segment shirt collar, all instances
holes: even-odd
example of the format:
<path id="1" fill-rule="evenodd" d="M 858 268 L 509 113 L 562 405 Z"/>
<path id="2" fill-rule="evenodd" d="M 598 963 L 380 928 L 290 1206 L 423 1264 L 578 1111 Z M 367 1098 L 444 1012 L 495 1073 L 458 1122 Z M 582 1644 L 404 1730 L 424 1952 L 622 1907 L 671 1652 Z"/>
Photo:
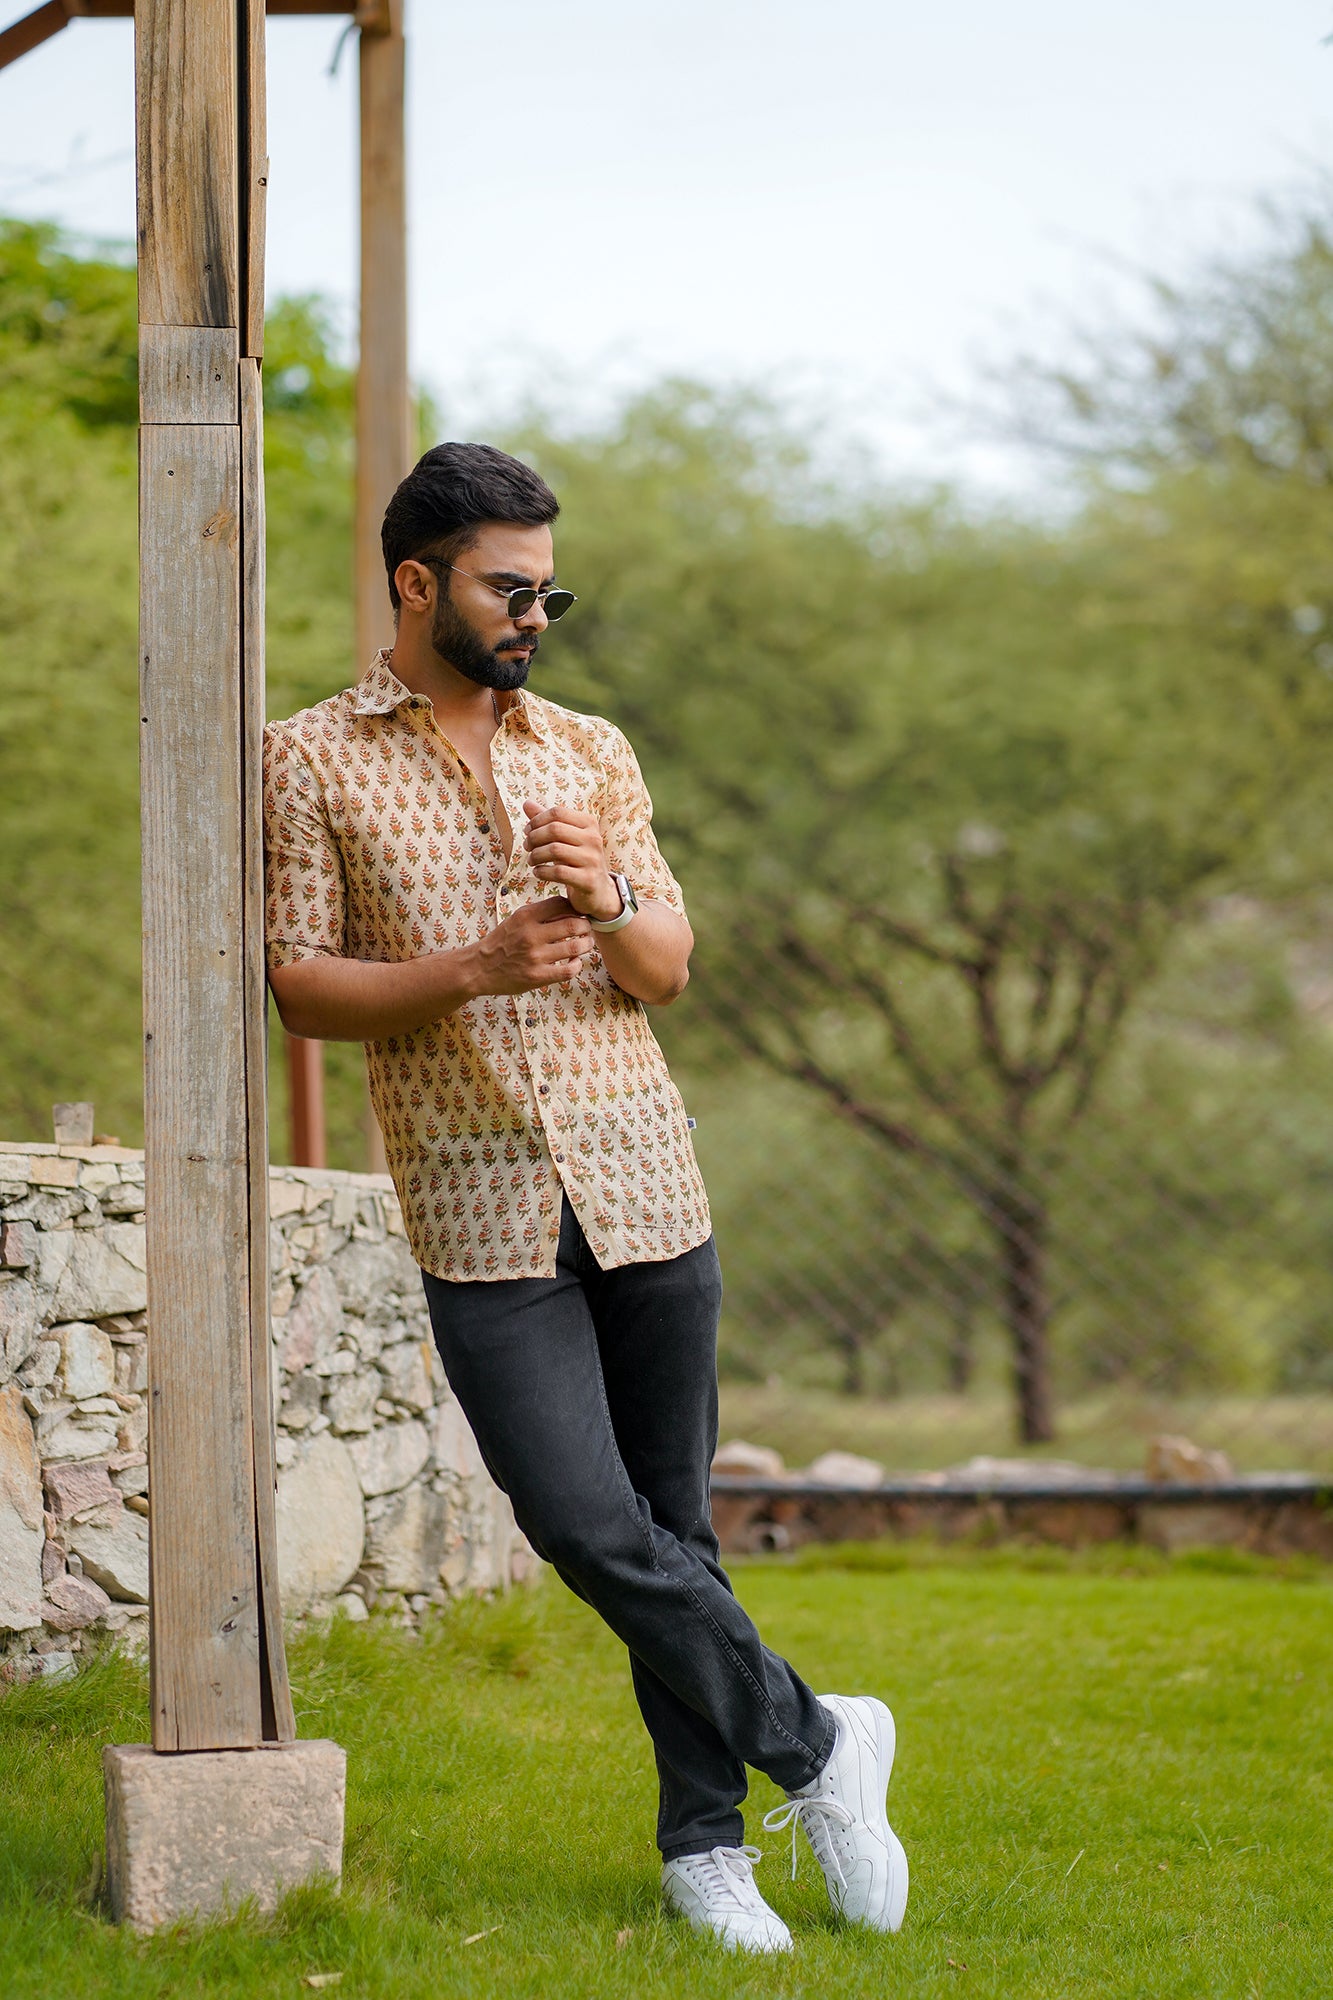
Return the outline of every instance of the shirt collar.
<path id="1" fill-rule="evenodd" d="M 359 715 L 389 714 L 401 705 L 417 700 L 389 669 L 390 649 L 382 648 L 376 653 L 356 684 L 354 691 L 353 712 Z"/>
<path id="2" fill-rule="evenodd" d="M 376 654 L 356 684 L 354 690 L 353 713 L 359 715 L 387 715 L 406 704 L 424 703 L 425 697 L 412 694 L 389 668 L 390 649 L 382 648 Z M 521 689 L 509 693 L 505 714 L 511 708 L 517 708 L 530 732 L 539 739 L 545 736 L 539 714 L 538 704 Z"/>

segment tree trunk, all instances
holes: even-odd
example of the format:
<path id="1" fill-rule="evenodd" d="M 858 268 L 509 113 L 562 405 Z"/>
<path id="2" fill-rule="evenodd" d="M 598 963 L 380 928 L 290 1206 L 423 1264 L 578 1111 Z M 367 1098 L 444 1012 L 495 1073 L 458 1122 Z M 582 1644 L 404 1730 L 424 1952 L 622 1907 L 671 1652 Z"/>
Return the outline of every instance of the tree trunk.
<path id="1" fill-rule="evenodd" d="M 948 1387 L 953 1394 L 964 1395 L 969 1390 L 975 1367 L 974 1329 L 971 1320 L 960 1316 L 951 1323 L 946 1359 Z"/>
<path id="2" fill-rule="evenodd" d="M 845 1326 L 839 1329 L 835 1337 L 835 1343 L 842 1357 L 842 1393 L 851 1396 L 863 1396 L 866 1390 L 865 1349 L 863 1340 L 855 1330 Z"/>
<path id="3" fill-rule="evenodd" d="M 988 1220 L 998 1236 L 1002 1272 L 1003 1314 L 1011 1344 L 1018 1430 L 1022 1443 L 1049 1443 L 1055 1436 L 1050 1370 L 1049 1335 L 1050 1303 L 1047 1281 L 1049 1218 L 1044 1200 L 1033 1191 L 1016 1184 L 1016 1176 L 990 1195 Z"/>

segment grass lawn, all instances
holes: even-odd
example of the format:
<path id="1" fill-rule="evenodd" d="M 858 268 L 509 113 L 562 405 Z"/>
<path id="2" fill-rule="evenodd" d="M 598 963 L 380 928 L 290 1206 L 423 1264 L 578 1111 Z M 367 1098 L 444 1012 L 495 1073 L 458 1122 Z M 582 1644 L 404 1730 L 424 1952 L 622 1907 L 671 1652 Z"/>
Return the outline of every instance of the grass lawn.
<path id="1" fill-rule="evenodd" d="M 147 1699 L 138 1668 L 113 1658 L 63 1687 L 17 1689 L 0 1700 L 0 1993 L 19 1997 L 302 1995 L 307 1974 L 338 1973 L 337 2000 L 363 1996 L 794 1996 L 988 1996 L 1002 2000 L 1327 2000 L 1333 1993 L 1330 1893 L 1333 1583 L 1325 1576 L 1100 1554 L 1094 1562 L 1000 1551 L 969 1562 L 879 1546 L 820 1561 L 738 1566 L 737 1585 L 774 1645 L 791 1653 L 817 1687 L 886 1694 L 900 1722 L 891 1814 L 910 1854 L 914 1889 L 902 1935 L 882 1938 L 836 1928 L 808 1850 L 794 1887 L 780 1842 L 770 1841 L 758 1882 L 798 1937 L 789 1960 L 736 1960 L 659 1915 L 650 1759 L 617 1643 L 555 1580 L 499 1603 L 465 1606 L 421 1640 L 371 1624 L 300 1637 L 291 1648 L 302 1735 L 334 1735 L 351 1756 L 345 1893 L 297 1895 L 270 1923 L 235 1922 L 140 1942 L 109 1925 L 99 1899 L 101 1742 L 144 1740 Z M 747 1814 L 752 1838 L 775 1789 L 757 1778 Z"/>
<path id="2" fill-rule="evenodd" d="M 1040 1460 L 1058 1457 L 1128 1472 L 1143 1472 L 1148 1439 L 1161 1432 L 1184 1433 L 1200 1445 L 1226 1449 L 1242 1472 L 1297 1470 L 1333 1475 L 1333 1397 L 1326 1394 L 1256 1398 L 1212 1396 L 1167 1398 L 1119 1388 L 1059 1405 L 1059 1437 L 1052 1446 L 1021 1447 L 1014 1441 L 1012 1400 L 999 1390 L 980 1390 L 969 1395 L 915 1394 L 893 1398 L 851 1397 L 792 1383 L 753 1384 L 724 1380 L 721 1386 L 721 1436 L 769 1445 L 782 1452 L 789 1467 L 800 1467 L 828 1449 L 853 1450 L 880 1461 L 891 1474 L 937 1468 L 983 1453 Z"/>

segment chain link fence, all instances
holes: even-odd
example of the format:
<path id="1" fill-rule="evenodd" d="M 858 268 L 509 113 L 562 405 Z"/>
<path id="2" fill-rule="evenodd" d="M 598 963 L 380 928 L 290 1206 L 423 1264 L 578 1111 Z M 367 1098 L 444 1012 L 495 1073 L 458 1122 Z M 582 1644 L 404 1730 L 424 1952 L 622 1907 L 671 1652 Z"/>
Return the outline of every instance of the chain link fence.
<path id="1" fill-rule="evenodd" d="M 1187 967 L 1171 967 L 1147 998 L 1088 1110 L 1058 1146 L 977 1136 L 943 1147 L 902 1143 L 905 1118 L 870 1116 L 845 1083 L 805 1080 L 755 1056 L 762 1037 L 735 1028 L 763 1017 L 784 977 L 710 992 L 706 945 L 689 1010 L 660 1029 L 697 1125 L 696 1146 L 710 1189 L 727 1284 L 722 1359 L 726 1424 L 790 1438 L 819 1406 L 842 1441 L 901 1471 L 951 1463 L 976 1453 L 1011 1454 L 1017 1445 L 1120 1470 L 1142 1469 L 1148 1439 L 1167 1431 L 1229 1454 L 1239 1470 L 1333 1470 L 1333 1075 L 1320 1006 L 1297 1008 L 1296 1031 L 1257 1037 L 1222 1031 Z"/>

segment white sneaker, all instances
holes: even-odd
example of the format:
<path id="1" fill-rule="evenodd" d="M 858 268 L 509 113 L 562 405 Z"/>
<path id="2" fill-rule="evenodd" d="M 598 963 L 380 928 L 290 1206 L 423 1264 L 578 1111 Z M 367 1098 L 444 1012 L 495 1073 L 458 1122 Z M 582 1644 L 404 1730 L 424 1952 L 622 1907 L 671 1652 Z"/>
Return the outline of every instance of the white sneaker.
<path id="1" fill-rule="evenodd" d="M 762 1899 L 753 1881 L 753 1864 L 762 1857 L 759 1850 L 751 1846 L 732 1848 L 718 1846 L 709 1852 L 668 1859 L 662 1869 L 662 1894 L 668 1907 L 686 1918 L 694 1929 L 715 1932 L 729 1949 L 756 1952 L 783 1952 L 794 1948 L 789 1929 Z"/>
<path id="2" fill-rule="evenodd" d="M 814 1783 L 788 1796 L 788 1804 L 770 1811 L 762 1823 L 770 1831 L 793 1827 L 793 1880 L 796 1872 L 796 1822 L 803 1827 L 823 1871 L 834 1908 L 851 1922 L 894 1933 L 901 1927 L 907 1902 L 909 1878 L 905 1853 L 886 1816 L 885 1799 L 895 1751 L 895 1728 L 889 1708 L 876 1698 L 827 1695 L 819 1698 L 839 1727 L 834 1752 Z"/>

